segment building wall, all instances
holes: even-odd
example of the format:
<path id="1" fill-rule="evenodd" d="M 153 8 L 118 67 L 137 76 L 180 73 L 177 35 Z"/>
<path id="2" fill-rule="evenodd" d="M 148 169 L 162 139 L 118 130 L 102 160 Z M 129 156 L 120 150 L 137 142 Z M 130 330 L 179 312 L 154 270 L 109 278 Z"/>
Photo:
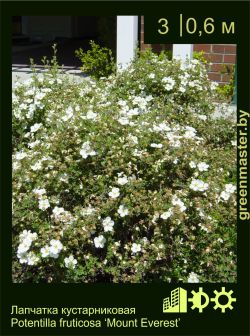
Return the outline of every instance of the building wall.
<path id="1" fill-rule="evenodd" d="M 236 59 L 237 49 L 236 44 L 194 44 L 194 51 L 204 51 L 204 57 L 211 63 L 208 74 L 210 79 L 218 82 L 222 84 L 228 83 L 232 75 L 232 71 L 233 67 L 236 63 Z"/>

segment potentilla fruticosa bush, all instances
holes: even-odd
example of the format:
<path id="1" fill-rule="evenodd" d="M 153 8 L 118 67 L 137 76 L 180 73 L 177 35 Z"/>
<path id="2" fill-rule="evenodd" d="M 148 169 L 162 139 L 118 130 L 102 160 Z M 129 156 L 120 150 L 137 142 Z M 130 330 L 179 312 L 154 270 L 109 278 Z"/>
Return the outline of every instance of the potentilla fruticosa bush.
<path id="1" fill-rule="evenodd" d="M 204 67 L 196 59 L 183 67 L 179 61 L 170 61 L 163 55 L 157 56 L 148 51 L 143 57 L 138 57 L 127 69 L 109 77 L 98 80 L 86 79 L 79 84 L 57 74 L 55 66 L 41 77 L 37 75 L 22 84 L 17 85 L 13 92 L 13 282 L 19 282 L 165 282 L 236 282 L 236 129 L 233 120 L 213 119 L 215 84 L 209 81 Z"/>

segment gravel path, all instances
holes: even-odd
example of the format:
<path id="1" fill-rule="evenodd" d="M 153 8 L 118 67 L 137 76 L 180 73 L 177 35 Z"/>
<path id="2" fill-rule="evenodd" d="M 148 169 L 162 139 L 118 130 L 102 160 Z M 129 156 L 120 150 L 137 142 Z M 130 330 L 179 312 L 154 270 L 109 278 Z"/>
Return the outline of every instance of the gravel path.
<path id="1" fill-rule="evenodd" d="M 22 65 L 18 64 L 18 65 L 13 64 L 12 67 L 12 87 L 14 87 L 14 86 L 17 81 L 22 82 L 28 79 L 32 76 L 32 72 L 29 66 L 27 65 Z M 89 77 L 81 72 L 83 71 L 76 67 L 64 67 L 64 73 L 61 74 L 61 76 L 68 75 L 74 79 L 74 80 L 78 81 L 80 81 L 85 79 Z M 42 74 L 45 71 L 43 67 L 36 66 L 36 70 L 38 74 Z"/>

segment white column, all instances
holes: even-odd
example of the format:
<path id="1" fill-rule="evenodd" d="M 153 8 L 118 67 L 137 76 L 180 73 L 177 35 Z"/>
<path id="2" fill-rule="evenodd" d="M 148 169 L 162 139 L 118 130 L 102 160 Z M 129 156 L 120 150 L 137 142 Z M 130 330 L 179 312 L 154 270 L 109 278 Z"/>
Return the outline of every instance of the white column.
<path id="1" fill-rule="evenodd" d="M 173 58 L 177 59 L 181 59 L 183 63 L 185 63 L 187 59 L 190 60 L 192 59 L 193 49 L 193 44 L 173 44 Z"/>
<path id="2" fill-rule="evenodd" d="M 125 69 L 130 62 L 134 57 L 137 46 L 138 40 L 138 16 L 117 16 L 117 66 L 123 69 Z"/>

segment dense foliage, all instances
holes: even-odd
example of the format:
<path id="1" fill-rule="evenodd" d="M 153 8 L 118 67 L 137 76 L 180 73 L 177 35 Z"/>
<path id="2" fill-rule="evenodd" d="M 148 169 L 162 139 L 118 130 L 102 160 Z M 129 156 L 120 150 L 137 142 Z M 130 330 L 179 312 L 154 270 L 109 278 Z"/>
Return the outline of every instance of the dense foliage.
<path id="1" fill-rule="evenodd" d="M 205 67 L 196 60 L 184 67 L 177 61 L 170 61 L 162 53 L 159 57 L 148 51 L 143 57 L 139 57 L 125 70 L 109 77 L 98 80 L 87 79 L 79 84 L 57 74 L 56 65 L 41 77 L 36 75 L 25 83 L 17 85 L 13 93 L 13 282 L 142 282 L 236 282 L 236 129 L 232 119 L 214 119 L 214 93 L 216 86 L 208 80 Z"/>
<path id="2" fill-rule="evenodd" d="M 92 76 L 97 79 L 110 75 L 114 72 L 115 68 L 115 64 L 113 55 L 112 50 L 106 47 L 102 47 L 97 44 L 93 41 L 90 41 L 90 49 L 85 52 L 81 48 L 75 51 L 76 57 L 79 58 L 82 63 L 81 69 L 84 73 Z"/>

